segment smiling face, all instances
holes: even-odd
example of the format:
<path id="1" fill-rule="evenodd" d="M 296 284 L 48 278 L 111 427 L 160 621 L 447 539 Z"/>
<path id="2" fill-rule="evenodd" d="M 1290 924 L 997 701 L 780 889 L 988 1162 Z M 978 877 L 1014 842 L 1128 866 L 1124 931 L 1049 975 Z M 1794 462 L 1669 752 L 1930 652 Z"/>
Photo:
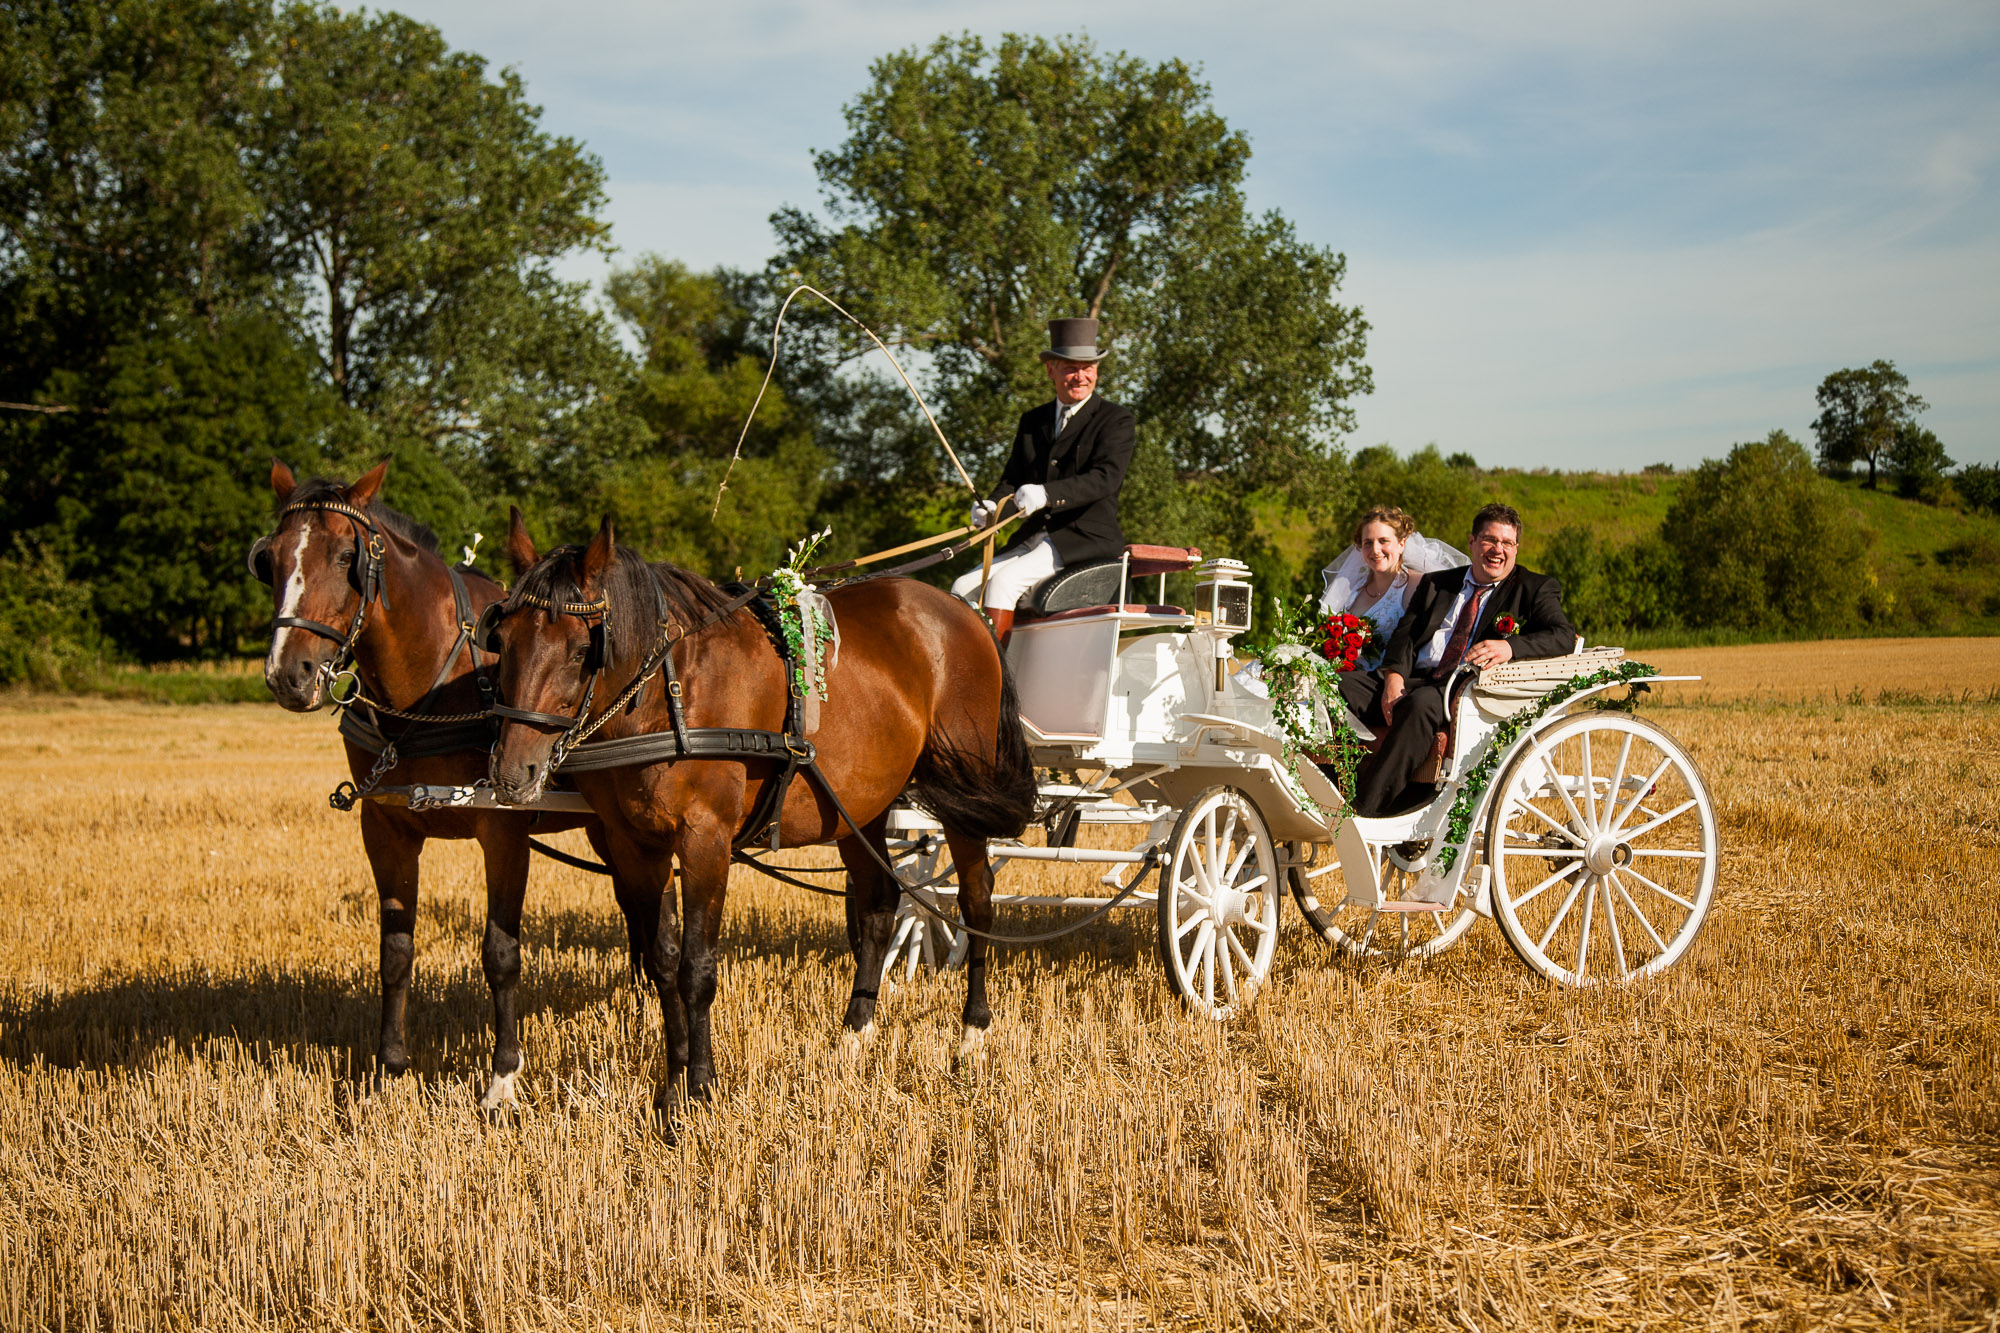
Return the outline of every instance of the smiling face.
<path id="1" fill-rule="evenodd" d="M 1477 580 L 1484 583 L 1497 583 L 1513 571 L 1517 558 L 1519 534 L 1515 527 L 1505 522 L 1489 520 L 1478 528 L 1471 539 L 1471 563 Z"/>
<path id="2" fill-rule="evenodd" d="M 1082 401 L 1092 393 L 1098 381 L 1098 363 L 1074 361 L 1051 358 L 1044 363 L 1058 398 L 1067 405 L 1073 405 Z"/>
<path id="3" fill-rule="evenodd" d="M 1356 546 L 1368 568 L 1375 573 L 1389 573 L 1399 568 L 1406 543 L 1390 524 L 1378 520 L 1365 525 Z"/>

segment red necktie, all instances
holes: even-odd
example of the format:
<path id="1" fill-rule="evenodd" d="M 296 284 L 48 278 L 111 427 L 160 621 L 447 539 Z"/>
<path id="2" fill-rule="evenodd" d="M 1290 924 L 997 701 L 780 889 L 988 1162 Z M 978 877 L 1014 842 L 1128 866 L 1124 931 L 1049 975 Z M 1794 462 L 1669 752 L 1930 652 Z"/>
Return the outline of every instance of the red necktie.
<path id="1" fill-rule="evenodd" d="M 1435 672 L 1441 676 L 1448 675 L 1460 662 L 1468 648 L 1471 634 L 1487 596 L 1495 585 L 1475 585 L 1472 595 L 1440 657 Z"/>

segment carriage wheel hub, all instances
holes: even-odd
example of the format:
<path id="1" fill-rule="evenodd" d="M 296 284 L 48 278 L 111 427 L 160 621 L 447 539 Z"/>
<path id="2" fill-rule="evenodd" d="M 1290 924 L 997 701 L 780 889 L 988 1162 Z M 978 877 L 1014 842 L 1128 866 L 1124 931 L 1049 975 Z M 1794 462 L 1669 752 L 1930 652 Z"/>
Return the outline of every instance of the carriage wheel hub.
<path id="1" fill-rule="evenodd" d="M 1632 848 L 1614 835 L 1605 834 L 1592 839 L 1586 847 L 1584 861 L 1591 873 L 1602 877 L 1615 869 L 1629 864 L 1632 858 Z"/>

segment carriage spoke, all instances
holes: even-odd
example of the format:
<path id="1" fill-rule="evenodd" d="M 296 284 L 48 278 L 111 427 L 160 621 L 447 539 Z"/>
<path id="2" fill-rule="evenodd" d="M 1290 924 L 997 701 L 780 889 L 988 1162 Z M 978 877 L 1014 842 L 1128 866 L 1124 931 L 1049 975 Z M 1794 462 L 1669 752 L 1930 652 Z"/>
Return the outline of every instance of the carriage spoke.
<path id="1" fill-rule="evenodd" d="M 1614 885 L 1608 876 L 1599 882 L 1603 898 L 1604 917 L 1618 966 L 1620 979 L 1630 979 L 1631 973 L 1622 944 L 1622 937 L 1617 919 Z"/>
<path id="2" fill-rule="evenodd" d="M 1212 1010 L 1215 997 L 1215 977 L 1214 930 L 1212 921 L 1204 923 L 1195 943 L 1195 955 L 1200 964 L 1202 974 L 1204 1000 Z"/>
<path id="3" fill-rule="evenodd" d="M 1583 859 L 1585 853 L 1579 849 L 1555 849 L 1535 847 L 1508 847 L 1506 851 L 1508 855 L 1575 861 Z"/>
<path id="4" fill-rule="evenodd" d="M 1555 872 L 1526 893 L 1512 900 L 1517 911 L 1558 881 L 1564 880 L 1577 873 L 1579 867 L 1570 867 Z"/>
<path id="5" fill-rule="evenodd" d="M 1235 936 L 1233 932 L 1228 932 L 1227 937 L 1231 948 L 1240 960 L 1244 968 L 1250 975 L 1254 976 L 1256 971 L 1256 964 L 1253 956 Z"/>
<path id="6" fill-rule="evenodd" d="M 1381 914 L 1371 909 L 1366 927 L 1358 945 L 1358 952 L 1366 954 L 1372 942 L 1375 930 Z"/>
<path id="7" fill-rule="evenodd" d="M 1261 910 L 1258 915 L 1246 915 L 1243 919 L 1243 923 L 1260 934 L 1268 934 L 1272 928 L 1261 919 Z"/>
<path id="8" fill-rule="evenodd" d="M 1573 887 L 1543 934 L 1537 943 L 1537 950 L 1546 954 L 1548 944 L 1555 934 L 1588 881 L 1588 877 L 1584 877 Z"/>
<path id="9" fill-rule="evenodd" d="M 1217 945 L 1215 952 L 1219 959 L 1222 973 L 1224 988 L 1229 1004 L 1234 1005 L 1238 998 L 1234 966 L 1229 945 L 1234 943 L 1229 931 L 1224 928 L 1218 931 Z"/>
<path id="10" fill-rule="evenodd" d="M 1646 823 L 1624 833 L 1623 841 L 1631 842 L 1652 832 L 1691 809 L 1698 807 L 1698 801 L 1691 797 L 1664 815 L 1658 816 Z"/>
<path id="11" fill-rule="evenodd" d="M 1633 848 L 1634 857 L 1645 856 L 1692 859 L 1706 859 L 1710 853 L 1702 850 Z"/>
<path id="12" fill-rule="evenodd" d="M 1646 795 L 1650 793 L 1661 776 L 1673 762 L 1670 755 L 1662 758 L 1660 763 L 1645 780 L 1637 784 L 1630 799 L 1618 813 L 1614 827 L 1622 827 Z"/>
<path id="13" fill-rule="evenodd" d="M 1590 827 L 1596 828 L 1597 812 L 1595 801 L 1594 772 L 1590 734 L 1587 730 L 1581 736 L 1582 795 Z M 1607 816 L 1610 810 L 1607 802 Z"/>
<path id="14" fill-rule="evenodd" d="M 1634 733 L 1626 732 L 1624 737 L 1615 771 L 1607 791 L 1604 808 L 1608 819 L 1615 810 L 1635 737 Z"/>
<path id="15" fill-rule="evenodd" d="M 1211 906 L 1212 900 L 1212 894 L 1206 894 L 1195 888 L 1191 880 L 1181 879 L 1176 882 L 1176 891 L 1179 896 L 1186 898 L 1205 909 Z"/>
<path id="16" fill-rule="evenodd" d="M 1586 974 L 1588 952 L 1591 936 L 1595 903 L 1597 896 L 1594 882 L 1585 894 L 1580 935 L 1575 958 L 1574 973 L 1580 981 Z"/>
<path id="17" fill-rule="evenodd" d="M 1644 885 L 1690 912 L 1695 911 L 1695 905 L 1652 880 L 1629 864 L 1622 870 Z"/>
<path id="18" fill-rule="evenodd" d="M 1202 906 L 1185 918 L 1175 931 L 1175 939 L 1177 943 L 1186 936 L 1188 932 L 1212 918 L 1207 906 Z"/>
<path id="19" fill-rule="evenodd" d="M 1538 807 L 1524 802 L 1520 808 L 1542 820 L 1552 830 L 1575 845 L 1582 846 L 1582 840 L 1571 829 L 1556 821 Z M 1516 836 L 1527 837 L 1527 832 L 1517 832 Z"/>
<path id="20" fill-rule="evenodd" d="M 1668 946 L 1643 912 L 1632 898 L 1622 879 L 1618 878 L 1618 872 L 1614 869 L 1611 878 L 1627 907 L 1637 918 L 1654 944 L 1662 953 L 1666 952 Z"/>
<path id="21" fill-rule="evenodd" d="M 1223 882 L 1233 886 L 1245 863 L 1255 850 L 1254 842 L 1246 842 L 1229 866 Z"/>
<path id="22" fill-rule="evenodd" d="M 1553 753 L 1546 762 L 1550 772 L 1554 788 L 1572 818 L 1580 829 L 1592 830 L 1593 826 L 1579 810 L 1569 791 L 1564 776 L 1556 769 Z"/>

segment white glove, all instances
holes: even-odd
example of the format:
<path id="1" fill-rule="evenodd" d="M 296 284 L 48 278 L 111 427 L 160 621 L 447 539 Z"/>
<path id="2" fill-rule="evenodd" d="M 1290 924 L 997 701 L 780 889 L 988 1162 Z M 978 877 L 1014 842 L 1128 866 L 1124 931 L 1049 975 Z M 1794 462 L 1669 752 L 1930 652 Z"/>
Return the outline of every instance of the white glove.
<path id="1" fill-rule="evenodd" d="M 1047 507 L 1047 496 L 1045 488 L 1040 485 L 1030 483 L 1019 486 L 1013 494 L 1018 509 L 1025 516 Z"/>
<path id="2" fill-rule="evenodd" d="M 983 529 L 990 521 L 997 507 L 992 502 L 981 500 L 974 503 L 969 512 L 969 525 L 975 529 Z"/>

